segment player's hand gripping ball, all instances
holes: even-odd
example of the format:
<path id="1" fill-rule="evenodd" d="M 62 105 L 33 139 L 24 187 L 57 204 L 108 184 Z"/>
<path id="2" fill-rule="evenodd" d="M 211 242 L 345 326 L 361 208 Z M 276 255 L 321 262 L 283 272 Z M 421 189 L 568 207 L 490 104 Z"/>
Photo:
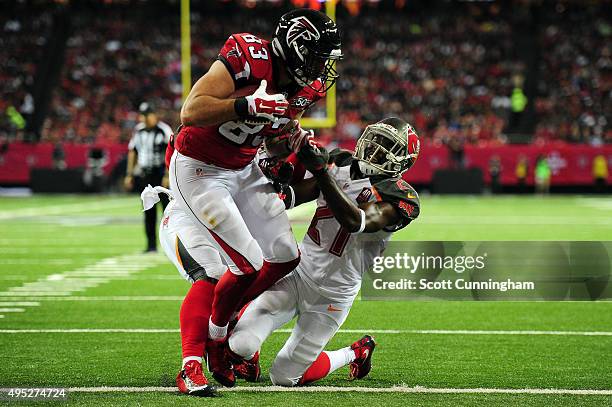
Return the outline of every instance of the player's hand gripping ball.
<path id="1" fill-rule="evenodd" d="M 275 135 L 266 137 L 265 143 L 266 149 L 270 156 L 284 158 L 293 152 L 298 152 L 302 146 L 306 144 L 309 140 L 314 138 L 313 132 L 311 130 L 307 131 L 301 128 L 299 121 L 293 120 L 277 131 Z"/>

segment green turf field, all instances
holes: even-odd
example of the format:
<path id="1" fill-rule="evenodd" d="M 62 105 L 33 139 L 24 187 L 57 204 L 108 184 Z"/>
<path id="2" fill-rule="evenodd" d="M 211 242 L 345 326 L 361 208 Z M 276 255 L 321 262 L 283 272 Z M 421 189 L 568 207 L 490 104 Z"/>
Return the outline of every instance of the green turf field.
<path id="1" fill-rule="evenodd" d="M 188 286 L 162 255 L 140 255 L 145 244 L 138 197 L 62 196 L 0 199 L 0 387 L 76 387 L 82 389 L 69 395 L 69 403 L 84 405 L 272 405 L 490 405 L 612 405 L 612 302 L 377 302 L 357 301 L 344 327 L 328 346 L 332 349 L 348 345 L 364 333 L 373 332 L 379 343 L 370 377 L 358 382 L 348 382 L 346 368 L 302 392 L 255 391 L 225 392 L 215 400 L 190 399 L 169 390 L 180 366 L 180 340 L 178 330 L 178 310 Z M 612 240 L 612 198 L 574 197 L 455 197 L 423 196 L 421 217 L 395 237 L 406 240 Z M 274 355 L 288 336 L 287 330 L 273 334 L 262 350 L 263 381 L 256 386 L 270 386 L 265 373 Z M 502 389 L 608 390 L 608 394 L 573 394 L 485 393 Z M 293 212 L 295 234 L 302 238 L 311 207 Z M 106 387 L 137 387 L 128 391 L 100 392 Z M 327 386 L 358 387 L 363 391 L 344 392 Z M 416 385 L 426 391 L 437 389 L 436 393 L 414 393 Z M 451 393 L 463 389 L 480 389 L 470 393 Z M 86 394 L 83 387 L 97 392 Z"/>

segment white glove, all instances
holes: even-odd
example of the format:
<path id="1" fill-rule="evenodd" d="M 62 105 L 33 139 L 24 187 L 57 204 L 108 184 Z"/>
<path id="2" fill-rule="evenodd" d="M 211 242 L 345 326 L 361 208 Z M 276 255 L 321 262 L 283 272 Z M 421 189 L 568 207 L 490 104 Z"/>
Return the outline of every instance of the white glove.
<path id="1" fill-rule="evenodd" d="M 143 203 L 143 211 L 151 209 L 154 205 L 160 201 L 159 193 L 165 193 L 170 199 L 174 199 L 171 191 L 161 186 L 152 187 L 149 183 L 146 188 L 142 191 L 141 195 L 141 199 Z"/>
<path id="2" fill-rule="evenodd" d="M 306 130 L 302 129 L 299 123 L 297 123 L 288 139 L 288 144 L 291 150 L 296 153 L 301 149 L 301 147 L 308 143 L 310 140 L 314 140 L 314 134 L 313 130 Z"/>
<path id="3" fill-rule="evenodd" d="M 267 84 L 267 80 L 262 80 L 258 89 L 251 95 L 245 97 L 248 104 L 248 113 L 252 116 L 264 118 L 271 121 L 276 121 L 278 116 L 282 116 L 285 112 L 289 105 L 289 104 L 285 96 L 281 94 L 267 94 L 266 90 Z"/>

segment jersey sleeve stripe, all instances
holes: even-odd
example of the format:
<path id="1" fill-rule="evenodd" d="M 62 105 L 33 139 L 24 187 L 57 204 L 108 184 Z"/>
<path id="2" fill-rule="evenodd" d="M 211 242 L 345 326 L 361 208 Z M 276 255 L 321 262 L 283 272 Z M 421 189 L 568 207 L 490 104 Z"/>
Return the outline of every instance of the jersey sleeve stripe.
<path id="1" fill-rule="evenodd" d="M 237 81 L 235 77 L 235 73 L 231 65 L 224 56 L 220 55 L 218 55 L 217 60 L 223 63 L 226 68 L 230 74 L 235 84 L 236 84 Z"/>
<path id="2" fill-rule="evenodd" d="M 382 198 L 380 194 L 374 185 L 373 187 L 372 185 L 371 189 L 373 193 L 377 200 L 377 202 L 381 202 L 382 200 Z"/>

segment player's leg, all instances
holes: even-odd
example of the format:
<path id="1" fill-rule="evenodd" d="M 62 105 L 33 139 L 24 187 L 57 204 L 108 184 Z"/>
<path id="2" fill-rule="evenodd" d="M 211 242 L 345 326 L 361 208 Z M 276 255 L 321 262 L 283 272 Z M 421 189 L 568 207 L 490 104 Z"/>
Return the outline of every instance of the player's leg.
<path id="1" fill-rule="evenodd" d="M 161 245 L 166 255 L 174 264 L 184 278 L 193 283 L 182 304 L 180 312 L 180 321 L 183 361 L 182 368 L 177 377 L 177 385 L 182 393 L 205 396 L 210 395 L 214 392 L 214 387 L 210 386 L 202 371 L 202 358 L 207 338 L 208 325 L 213 299 L 216 280 L 226 269 L 218 253 L 201 232 L 199 228 L 195 227 L 191 219 L 180 211 L 174 209 L 174 201 L 166 210 L 160 226 L 159 236 Z"/>
<path id="2" fill-rule="evenodd" d="M 299 384 L 307 384 L 321 379 L 327 376 L 336 370 L 347 365 L 350 367 L 349 374 L 349 379 L 360 379 L 366 376 L 371 369 L 371 358 L 376 345 L 374 338 L 369 335 L 365 335 L 360 339 L 349 346 L 333 351 L 323 351 L 312 364 L 304 373 Z"/>
<path id="3" fill-rule="evenodd" d="M 209 367 L 214 377 L 224 385 L 233 386 L 234 377 L 229 364 L 225 359 L 225 340 L 229 319 L 237 308 L 246 290 L 263 264 L 263 258 L 261 250 L 245 223 L 232 196 L 240 187 L 240 177 L 244 170 L 232 171 L 206 165 L 175 152 L 170 165 L 170 184 L 178 202 L 202 229 L 208 232 L 223 252 L 230 265 L 231 273 L 227 271 L 219 281 L 215 289 L 215 297 L 209 325 L 209 341 L 207 345 L 207 352 Z"/>
<path id="4" fill-rule="evenodd" d="M 293 275 L 289 275 L 279 281 L 272 287 L 248 305 L 239 320 L 229 338 L 229 349 L 235 360 L 246 361 L 247 369 L 241 376 L 250 381 L 255 381 L 259 375 L 258 354 L 262 344 L 272 332 L 285 324 L 295 317 L 297 310 L 297 300 L 298 296 Z"/>
<path id="5" fill-rule="evenodd" d="M 244 186 L 235 197 L 236 203 L 251 233 L 261 248 L 264 260 L 263 266 L 254 281 L 249 287 L 243 299 L 243 303 L 250 301 L 273 285 L 277 281 L 297 267 L 300 257 L 298 247 L 285 208 L 284 204 L 270 183 L 261 171 L 258 165 L 252 164 L 247 179 L 241 182 Z"/>
<path id="6" fill-rule="evenodd" d="M 328 341 L 333 337 L 348 315 L 352 303 L 336 304 L 330 304 L 329 300 L 321 295 L 302 280 L 298 273 L 294 273 L 297 289 L 299 293 L 298 308 L 298 318 L 290 337 L 278 354 L 274 361 L 270 370 L 270 378 L 275 385 L 292 386 L 305 383 L 307 379 L 311 382 L 314 377 L 319 378 L 329 374 L 334 366 L 328 356 L 327 360 L 319 358 Z M 314 362 L 316 368 L 309 369 Z M 335 361 L 336 354 L 332 355 Z M 330 361 L 327 365 L 322 363 Z"/>

